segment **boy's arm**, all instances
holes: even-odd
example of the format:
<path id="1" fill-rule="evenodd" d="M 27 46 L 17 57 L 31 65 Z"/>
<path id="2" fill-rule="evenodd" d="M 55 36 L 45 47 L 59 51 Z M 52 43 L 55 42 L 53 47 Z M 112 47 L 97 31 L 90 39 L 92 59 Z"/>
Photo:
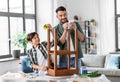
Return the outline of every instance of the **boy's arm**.
<path id="1" fill-rule="evenodd" d="M 47 70 L 47 66 L 40 66 L 33 64 L 32 63 L 32 68 L 45 71 Z"/>

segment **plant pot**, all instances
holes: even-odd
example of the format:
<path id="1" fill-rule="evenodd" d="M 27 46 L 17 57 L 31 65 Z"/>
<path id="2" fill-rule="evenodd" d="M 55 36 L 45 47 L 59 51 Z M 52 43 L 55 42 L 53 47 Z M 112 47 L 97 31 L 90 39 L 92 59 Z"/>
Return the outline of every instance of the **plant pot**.
<path id="1" fill-rule="evenodd" d="M 90 48 L 93 49 L 94 49 L 94 45 L 90 45 Z"/>
<path id="2" fill-rule="evenodd" d="M 96 26 L 96 22 L 91 22 L 91 26 Z"/>
<path id="3" fill-rule="evenodd" d="M 12 50 L 12 54 L 13 58 L 20 58 L 20 50 Z"/>

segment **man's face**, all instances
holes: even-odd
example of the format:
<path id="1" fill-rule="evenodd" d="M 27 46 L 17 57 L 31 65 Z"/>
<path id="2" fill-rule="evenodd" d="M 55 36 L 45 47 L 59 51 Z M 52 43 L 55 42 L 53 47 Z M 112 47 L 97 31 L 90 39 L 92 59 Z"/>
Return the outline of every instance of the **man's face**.
<path id="1" fill-rule="evenodd" d="M 63 24 L 68 21 L 67 18 L 67 12 L 65 11 L 58 11 L 57 13 L 57 17 L 62 24 L 63 22 Z"/>

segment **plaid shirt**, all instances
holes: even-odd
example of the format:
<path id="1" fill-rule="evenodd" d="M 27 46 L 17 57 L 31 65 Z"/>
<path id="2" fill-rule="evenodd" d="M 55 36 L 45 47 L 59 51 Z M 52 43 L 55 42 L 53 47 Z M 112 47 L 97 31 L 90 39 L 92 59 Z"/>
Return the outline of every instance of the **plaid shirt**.
<path id="1" fill-rule="evenodd" d="M 27 55 L 30 61 L 31 66 L 33 64 L 38 65 L 37 57 L 37 53 L 34 47 L 33 47 L 27 51 Z M 46 41 L 42 41 L 44 42 L 40 42 L 42 43 L 38 45 L 38 48 L 46 60 L 47 58 L 47 42 Z M 53 41 L 52 41 L 50 46 L 53 47 L 54 46 Z M 37 72 L 38 72 L 38 69 L 32 69 Z"/>

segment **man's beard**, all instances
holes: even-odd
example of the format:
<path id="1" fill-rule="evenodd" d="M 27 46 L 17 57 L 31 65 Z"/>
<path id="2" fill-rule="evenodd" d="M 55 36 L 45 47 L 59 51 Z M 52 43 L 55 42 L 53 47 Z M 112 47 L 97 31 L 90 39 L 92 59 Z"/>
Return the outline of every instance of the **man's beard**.
<path id="1" fill-rule="evenodd" d="M 67 18 L 63 19 L 66 21 L 62 22 L 62 19 L 60 22 L 63 24 L 69 21 L 68 20 Z"/>

